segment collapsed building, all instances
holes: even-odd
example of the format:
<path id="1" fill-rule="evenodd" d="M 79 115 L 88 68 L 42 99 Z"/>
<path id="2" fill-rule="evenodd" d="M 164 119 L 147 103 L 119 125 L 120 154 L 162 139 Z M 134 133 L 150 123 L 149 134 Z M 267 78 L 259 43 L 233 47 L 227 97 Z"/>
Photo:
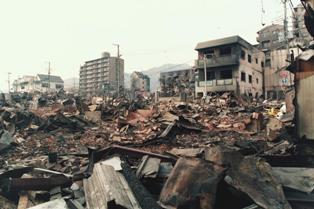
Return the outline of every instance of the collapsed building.
<path id="1" fill-rule="evenodd" d="M 220 39 L 203 42 L 198 43 L 195 49 L 198 53 L 198 58 L 195 62 L 196 72 L 195 90 L 196 96 L 200 97 L 210 92 L 233 92 L 239 95 L 242 94 L 258 97 L 263 95 L 263 80 L 264 56 L 263 52 L 257 49 L 257 48 L 238 36 L 233 36 Z"/>
<path id="2" fill-rule="evenodd" d="M 294 119 L 277 119 L 270 109 L 279 109 L 280 104 L 251 102 L 231 93 L 225 93 L 221 95 L 210 95 L 208 103 L 202 104 L 198 103 L 166 102 L 152 103 L 148 101 L 131 101 L 121 98 L 108 101 L 84 103 L 79 98 L 64 94 L 39 95 L 31 95 L 18 99 L 14 97 L 11 102 L 6 101 L 0 108 L 0 207 L 4 209 L 28 208 L 33 209 L 59 208 L 64 209 L 105 209 L 128 208 L 147 209 L 158 208 L 220 209 L 271 208 L 298 209 L 310 208 L 314 201 L 313 194 L 314 187 L 312 148 L 311 144 L 298 144 L 290 133 Z"/>
<path id="3" fill-rule="evenodd" d="M 132 98 L 135 98 L 140 95 L 143 96 L 148 96 L 150 91 L 150 80 L 149 76 L 145 75 L 141 72 L 134 71 L 130 76 L 131 78 L 131 90 Z"/>
<path id="4" fill-rule="evenodd" d="M 296 92 L 286 97 L 286 105 L 282 106 L 280 102 L 252 100 L 238 95 L 234 92 L 226 92 L 220 95 L 211 93 L 205 101 L 182 102 L 166 101 L 154 103 L 148 100 L 132 101 L 122 98 L 103 100 L 92 99 L 89 103 L 62 91 L 46 94 L 16 94 L 0 95 L 0 209 L 7 209 L 142 209 L 313 209 L 314 201 L 314 144 L 312 140 L 314 135 L 313 122 L 313 108 L 314 48 L 312 44 L 293 60 L 288 68 L 295 76 Z"/>
<path id="5" fill-rule="evenodd" d="M 189 95 L 194 95 L 195 81 L 194 69 L 190 68 L 192 69 L 186 69 L 171 71 L 165 72 L 161 72 L 159 82 L 160 80 L 160 96 L 167 97 L 181 96 L 180 95 L 180 93 L 185 93 Z"/>

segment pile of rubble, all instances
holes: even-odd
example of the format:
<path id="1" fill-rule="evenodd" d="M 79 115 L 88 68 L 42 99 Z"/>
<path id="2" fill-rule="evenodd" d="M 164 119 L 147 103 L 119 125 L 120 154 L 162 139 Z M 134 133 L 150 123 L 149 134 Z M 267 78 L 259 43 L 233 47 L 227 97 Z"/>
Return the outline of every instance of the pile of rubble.
<path id="1" fill-rule="evenodd" d="M 292 102 L 285 101 L 285 108 L 279 103 L 256 101 L 236 97 L 231 94 L 213 95 L 206 101 L 191 103 L 178 103 L 170 101 L 153 104 L 148 101 L 131 101 L 121 98 L 107 101 L 101 98 L 95 98 L 89 104 L 80 98 L 60 93 L 52 95 L 31 95 L 17 96 L 11 101 L 1 103 L 0 114 L 0 185 L 1 191 L 0 208 L 30 208 L 34 209 L 57 208 L 63 209 L 70 208 L 185 208 L 223 209 L 266 208 L 312 208 L 314 197 L 312 193 L 314 188 L 313 155 L 314 148 L 310 143 L 295 143 L 293 133 L 294 127 Z M 275 116 L 280 111 L 280 117 Z"/>

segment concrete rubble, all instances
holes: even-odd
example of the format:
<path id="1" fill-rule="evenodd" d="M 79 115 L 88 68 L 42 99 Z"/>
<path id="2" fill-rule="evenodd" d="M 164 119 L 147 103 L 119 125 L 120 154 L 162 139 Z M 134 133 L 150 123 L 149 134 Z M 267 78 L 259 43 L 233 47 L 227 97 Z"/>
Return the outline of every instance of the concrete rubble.
<path id="1" fill-rule="evenodd" d="M 111 99 L 95 98 L 90 102 L 84 101 L 79 96 L 67 95 L 63 91 L 49 95 L 21 94 L 11 95 L 12 99 L 1 103 L 0 112 L 0 208 L 37 209 L 53 208 L 68 209 L 89 209 L 134 208 L 151 209 L 155 208 L 232 209 L 259 208 L 269 209 L 314 208 L 314 179 L 313 175 L 314 161 L 314 143 L 296 140 L 294 119 L 294 109 L 288 101 L 284 108 L 282 101 L 260 101 L 227 93 L 208 96 L 206 100 L 187 103 L 168 101 L 153 103 L 147 100 L 131 101 L 124 98 Z"/>

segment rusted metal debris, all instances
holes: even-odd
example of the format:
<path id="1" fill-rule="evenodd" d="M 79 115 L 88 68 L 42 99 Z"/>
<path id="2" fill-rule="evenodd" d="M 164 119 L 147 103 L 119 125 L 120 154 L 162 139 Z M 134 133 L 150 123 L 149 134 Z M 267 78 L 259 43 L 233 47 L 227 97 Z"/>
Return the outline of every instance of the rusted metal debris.
<path id="1" fill-rule="evenodd" d="M 206 208 L 210 209 L 214 208 L 215 202 L 215 196 L 218 184 L 222 176 L 224 170 L 222 167 L 208 163 L 208 162 L 198 159 L 190 159 L 180 158 L 177 162 L 175 166 L 163 188 L 160 195 L 160 200 L 161 204 L 167 208 L 171 207 L 176 208 L 182 208 L 180 207 L 188 208 L 187 206 L 198 208 Z"/>

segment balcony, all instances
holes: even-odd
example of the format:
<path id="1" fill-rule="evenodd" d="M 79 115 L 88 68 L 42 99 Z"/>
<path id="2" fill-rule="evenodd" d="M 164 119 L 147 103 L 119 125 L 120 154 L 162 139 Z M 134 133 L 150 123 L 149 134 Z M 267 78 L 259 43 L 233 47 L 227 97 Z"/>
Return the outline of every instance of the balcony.
<path id="1" fill-rule="evenodd" d="M 229 56 L 225 56 L 209 58 L 206 59 L 206 66 L 207 68 L 216 67 L 232 65 L 236 65 L 239 64 L 239 56 L 235 55 L 231 55 Z M 195 66 L 198 68 L 204 68 L 204 60 L 195 60 Z"/>
<path id="2" fill-rule="evenodd" d="M 236 91 L 237 86 L 236 83 L 236 79 L 234 78 L 232 79 L 225 79 L 209 80 L 206 82 L 207 84 L 207 91 L 210 92 L 217 92 L 232 91 Z M 195 86 L 196 90 L 196 92 L 204 92 L 205 89 L 205 81 L 201 81 L 197 83 L 200 84 Z"/>
<path id="3" fill-rule="evenodd" d="M 231 85 L 233 85 L 234 80 L 232 79 L 219 79 L 215 80 L 208 80 L 206 83 L 207 83 L 207 87 L 216 86 Z M 205 81 L 200 81 L 199 84 L 200 87 L 204 87 L 205 86 Z"/>

